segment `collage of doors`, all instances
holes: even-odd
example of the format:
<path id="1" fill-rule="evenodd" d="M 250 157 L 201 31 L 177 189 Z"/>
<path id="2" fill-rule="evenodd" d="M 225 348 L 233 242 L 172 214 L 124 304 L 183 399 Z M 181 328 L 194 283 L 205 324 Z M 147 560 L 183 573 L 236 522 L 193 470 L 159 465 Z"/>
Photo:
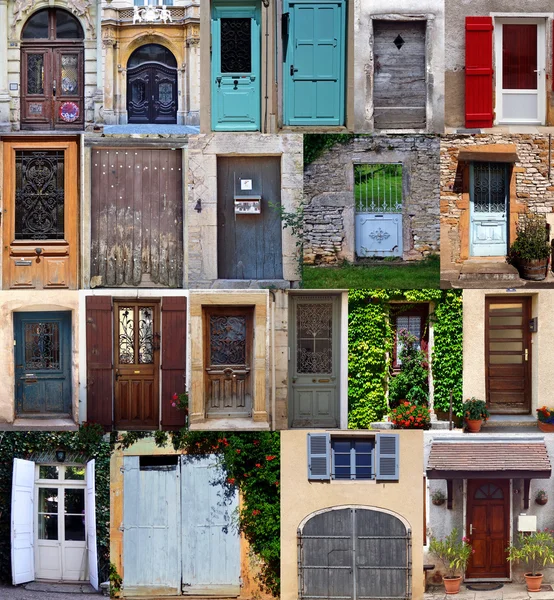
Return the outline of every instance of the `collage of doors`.
<path id="1" fill-rule="evenodd" d="M 159 600 L 188 596 L 201 600 L 441 600 L 458 589 L 463 600 L 554 600 L 554 478 L 554 370 L 552 366 L 554 325 L 554 5 L 551 0 L 331 0 L 0 0 L 0 599 L 5 600 L 75 600 L 80 596 Z"/>

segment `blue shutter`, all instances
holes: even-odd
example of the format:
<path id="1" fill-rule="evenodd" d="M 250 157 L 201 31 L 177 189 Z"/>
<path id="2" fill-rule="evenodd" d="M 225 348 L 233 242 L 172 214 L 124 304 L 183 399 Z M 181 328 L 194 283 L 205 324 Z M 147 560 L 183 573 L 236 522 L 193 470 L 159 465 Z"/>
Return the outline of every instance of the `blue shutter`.
<path id="1" fill-rule="evenodd" d="M 383 480 L 397 481 L 399 478 L 399 438 L 398 434 L 377 434 L 376 443 L 376 480 Z"/>
<path id="2" fill-rule="evenodd" d="M 307 438 L 308 448 L 308 480 L 330 480 L 330 434 L 326 433 L 320 434 L 313 434 L 309 433 Z"/>

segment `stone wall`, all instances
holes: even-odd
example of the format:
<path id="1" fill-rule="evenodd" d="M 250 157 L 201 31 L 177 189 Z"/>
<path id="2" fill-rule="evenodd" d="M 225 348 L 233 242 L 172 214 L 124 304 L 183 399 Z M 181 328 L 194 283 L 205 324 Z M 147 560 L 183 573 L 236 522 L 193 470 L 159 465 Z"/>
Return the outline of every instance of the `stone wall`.
<path id="1" fill-rule="evenodd" d="M 402 163 L 404 176 L 403 189 L 403 258 L 407 260 L 417 260 L 439 251 L 439 140 L 437 136 L 423 135 L 397 136 L 359 136 L 344 144 L 338 143 L 305 168 L 304 177 L 305 208 L 304 213 L 304 231 L 305 235 L 304 264 L 333 264 L 343 260 L 355 261 L 354 223 L 355 219 L 353 165 L 359 163 Z"/>

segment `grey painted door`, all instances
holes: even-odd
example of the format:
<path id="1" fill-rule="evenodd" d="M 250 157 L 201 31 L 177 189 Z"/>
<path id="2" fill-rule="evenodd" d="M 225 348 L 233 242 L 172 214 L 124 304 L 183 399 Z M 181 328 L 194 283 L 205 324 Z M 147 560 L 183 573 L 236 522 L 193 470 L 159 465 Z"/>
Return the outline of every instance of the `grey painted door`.
<path id="1" fill-rule="evenodd" d="M 373 598 L 382 600 L 389 598 L 398 600 L 411 597 L 410 544 L 410 531 L 395 515 L 372 509 L 347 507 L 328 510 L 315 515 L 305 523 L 299 535 L 300 574 L 299 583 L 299 598 L 318 598 L 352 600 Z"/>
<path id="2" fill-rule="evenodd" d="M 281 188 L 280 157 L 217 157 L 217 188 L 218 192 L 217 209 L 218 233 L 218 278 L 223 279 L 282 279 L 283 274 L 282 259 L 282 228 L 279 207 L 281 203 Z M 249 203 L 257 200 L 261 203 L 259 213 L 243 210 Z"/>
<path id="3" fill-rule="evenodd" d="M 340 413 L 339 405 L 340 341 L 340 296 L 291 296 L 291 313 L 289 337 L 290 343 L 290 377 L 292 392 L 291 427 L 339 427 Z"/>
<path id="4" fill-rule="evenodd" d="M 424 129 L 426 125 L 426 58 L 425 53 L 426 21 L 398 21 L 374 20 L 373 24 L 374 30 L 374 84 L 373 93 L 374 115 L 374 128 L 379 129 Z"/>

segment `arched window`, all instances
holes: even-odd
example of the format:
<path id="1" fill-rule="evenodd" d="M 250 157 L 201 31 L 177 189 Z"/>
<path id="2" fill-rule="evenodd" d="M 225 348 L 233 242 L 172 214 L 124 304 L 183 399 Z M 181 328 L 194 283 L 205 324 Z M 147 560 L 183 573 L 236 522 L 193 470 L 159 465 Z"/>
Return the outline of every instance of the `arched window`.
<path id="1" fill-rule="evenodd" d="M 22 33 L 22 39 L 28 40 L 35 39 L 45 39 L 52 40 L 83 39 L 84 36 L 82 28 L 78 20 L 71 14 L 65 10 L 53 8 L 48 8 L 36 12 L 29 18 L 24 27 Z"/>

